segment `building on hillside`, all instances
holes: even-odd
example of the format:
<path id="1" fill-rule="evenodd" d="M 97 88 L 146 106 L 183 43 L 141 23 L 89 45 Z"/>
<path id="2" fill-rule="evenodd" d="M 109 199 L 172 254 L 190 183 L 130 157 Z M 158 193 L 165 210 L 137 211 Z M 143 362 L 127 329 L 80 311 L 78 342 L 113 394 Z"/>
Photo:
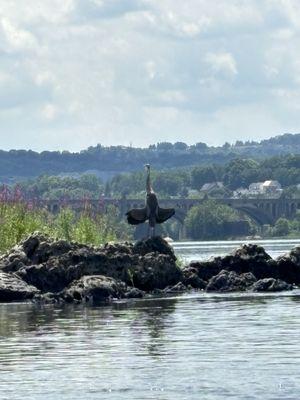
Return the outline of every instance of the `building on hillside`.
<path id="1" fill-rule="evenodd" d="M 281 184 L 277 181 L 272 180 L 268 180 L 264 182 L 255 182 L 250 184 L 248 189 L 242 188 L 236 189 L 233 193 L 233 197 L 236 198 L 247 198 L 264 197 L 262 196 L 271 197 L 278 197 L 282 194 L 282 189 Z"/>
<path id="2" fill-rule="evenodd" d="M 203 192 L 208 193 L 216 189 L 224 189 L 224 185 L 223 182 L 213 182 L 209 183 L 206 183 L 201 187 L 200 192 Z"/>
<path id="3" fill-rule="evenodd" d="M 255 194 L 255 193 L 259 194 L 262 193 L 263 189 L 263 182 L 254 182 L 249 185 L 249 192 Z"/>
<path id="4" fill-rule="evenodd" d="M 242 188 L 239 188 L 234 191 L 233 192 L 233 198 L 249 197 L 249 190 L 241 187 Z"/>
<path id="5" fill-rule="evenodd" d="M 278 193 L 282 191 L 282 189 L 281 185 L 278 181 L 274 180 L 268 180 L 264 182 L 262 186 L 263 193 L 270 194 Z"/>

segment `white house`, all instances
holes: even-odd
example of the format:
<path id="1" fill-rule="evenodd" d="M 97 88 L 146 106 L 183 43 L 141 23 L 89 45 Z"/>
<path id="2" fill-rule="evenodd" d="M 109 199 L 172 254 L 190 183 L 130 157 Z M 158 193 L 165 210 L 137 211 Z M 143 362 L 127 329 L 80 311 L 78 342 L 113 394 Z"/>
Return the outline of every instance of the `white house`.
<path id="1" fill-rule="evenodd" d="M 263 193 L 269 194 L 278 193 L 282 191 L 282 189 L 281 185 L 278 181 L 274 180 L 268 180 L 264 182 L 262 186 Z"/>

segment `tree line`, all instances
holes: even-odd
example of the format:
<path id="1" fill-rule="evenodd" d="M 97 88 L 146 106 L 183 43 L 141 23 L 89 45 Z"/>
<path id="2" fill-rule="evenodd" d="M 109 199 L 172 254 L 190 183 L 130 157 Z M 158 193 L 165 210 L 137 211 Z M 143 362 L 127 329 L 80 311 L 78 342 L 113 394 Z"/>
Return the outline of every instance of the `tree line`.
<path id="1" fill-rule="evenodd" d="M 157 169 L 183 167 L 212 164 L 223 165 L 236 158 L 250 158 L 258 160 L 276 155 L 300 153 L 300 134 L 284 134 L 261 142 L 249 141 L 238 141 L 234 144 L 225 143 L 221 146 L 214 147 L 202 142 L 191 145 L 181 142 L 172 143 L 168 142 L 163 142 L 151 145 L 147 148 L 138 148 L 122 146 L 112 146 L 106 147 L 99 144 L 79 152 L 59 151 L 44 151 L 39 153 L 31 150 L 14 150 L 6 151 L 0 150 L 0 182 L 16 181 L 16 177 L 32 177 L 44 174 L 57 175 L 63 172 L 67 173 L 76 172 L 80 173 L 91 170 L 120 172 L 125 171 L 138 171 L 144 163 L 154 164 Z"/>
<path id="2" fill-rule="evenodd" d="M 223 182 L 225 188 L 217 189 L 209 193 L 211 197 L 230 197 L 235 189 L 242 187 L 248 187 L 251 183 L 269 180 L 276 180 L 280 182 L 287 197 L 299 196 L 299 191 L 295 186 L 300 183 L 300 155 L 285 155 L 259 160 L 236 158 L 223 165 L 216 164 L 202 165 L 186 168 L 180 168 L 165 170 L 153 170 L 152 175 L 153 187 L 160 197 L 182 197 L 201 196 L 199 191 L 204 184 L 218 181 Z M 144 170 L 138 172 L 118 174 L 105 183 L 98 177 L 92 174 L 85 174 L 76 178 L 69 176 L 63 177 L 48 175 L 42 175 L 36 178 L 21 181 L 9 189 L 13 193 L 17 187 L 22 192 L 22 196 L 26 198 L 55 199 L 67 198 L 72 199 L 81 199 L 85 198 L 96 199 L 102 196 L 119 198 L 123 196 L 138 198 L 144 197 L 145 189 L 145 175 Z"/>

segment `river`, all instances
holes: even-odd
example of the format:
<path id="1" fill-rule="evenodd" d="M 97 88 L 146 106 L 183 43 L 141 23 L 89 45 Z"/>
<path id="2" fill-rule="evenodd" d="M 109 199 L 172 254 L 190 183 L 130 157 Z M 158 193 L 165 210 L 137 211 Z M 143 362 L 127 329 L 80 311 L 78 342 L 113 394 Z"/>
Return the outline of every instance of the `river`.
<path id="1" fill-rule="evenodd" d="M 249 399 L 281 399 L 298 400 L 300 391 L 300 290 L 288 293 L 274 294 L 217 294 L 195 293 L 161 299 L 148 299 L 119 302 L 106 307 L 67 306 L 63 307 L 39 306 L 28 304 L 0 304 L 0 399 L 14 400 L 25 399 L 38 400 L 111 399 L 115 400 L 174 399 L 234 399 L 238 400 Z M 187 243 L 174 243 L 175 252 L 183 259 L 187 260 L 208 258 L 212 255 L 224 254 L 237 246 L 237 242 L 191 242 Z M 269 241 L 263 243 L 273 257 L 283 253 L 299 242 L 291 241 Z"/>

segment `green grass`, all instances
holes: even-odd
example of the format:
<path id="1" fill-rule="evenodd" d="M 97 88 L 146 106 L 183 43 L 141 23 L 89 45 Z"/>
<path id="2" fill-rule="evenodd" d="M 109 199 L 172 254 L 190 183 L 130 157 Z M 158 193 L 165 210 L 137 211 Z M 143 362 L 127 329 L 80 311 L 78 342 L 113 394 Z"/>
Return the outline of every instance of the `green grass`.
<path id="1" fill-rule="evenodd" d="M 128 233 L 120 225 L 115 210 L 111 210 L 106 214 L 93 214 L 86 210 L 78 214 L 73 211 L 69 208 L 63 208 L 58 215 L 53 215 L 43 209 L 30 209 L 25 203 L 5 203 L 3 201 L 0 205 L 0 222 L 1 226 L 0 233 L 0 253 L 7 251 L 27 236 L 35 231 L 39 231 L 57 239 L 64 239 L 97 246 L 109 241 L 115 241 L 117 238 L 117 234 L 123 233 L 123 238 L 128 238 Z"/>

